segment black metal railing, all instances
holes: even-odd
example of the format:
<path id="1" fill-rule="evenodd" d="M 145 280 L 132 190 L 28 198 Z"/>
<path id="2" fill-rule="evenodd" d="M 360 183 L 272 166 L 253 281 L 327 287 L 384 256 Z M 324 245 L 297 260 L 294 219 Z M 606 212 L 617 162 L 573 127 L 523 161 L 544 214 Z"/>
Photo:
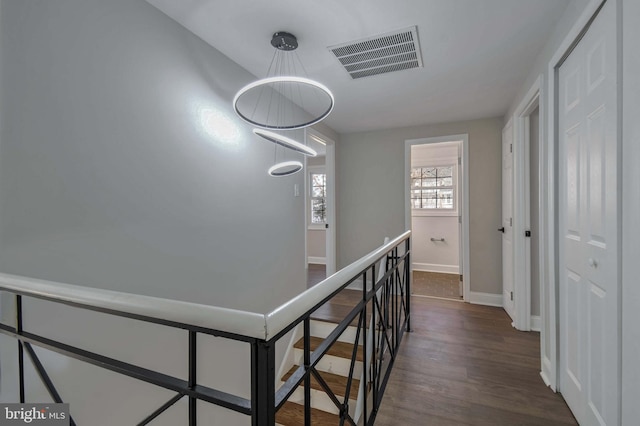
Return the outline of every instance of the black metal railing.
<path id="1" fill-rule="evenodd" d="M 65 402 L 34 350 L 33 345 L 173 391 L 175 395 L 136 425 L 147 425 L 183 398 L 188 398 L 188 426 L 197 425 L 197 400 L 204 401 L 251 417 L 251 424 L 255 426 L 274 426 L 277 413 L 298 387 L 304 388 L 304 425 L 311 425 L 311 379 L 315 379 L 339 413 L 340 425 L 373 424 L 404 332 L 410 330 L 410 231 L 391 241 L 266 315 L 236 311 L 127 294 L 134 302 L 118 302 L 116 297 L 104 297 L 108 302 L 95 302 L 105 295 L 125 295 L 119 293 L 40 281 L 0 274 L 0 290 L 15 294 L 15 326 L 0 323 L 0 332 L 16 338 L 18 343 L 19 401 L 25 403 L 25 352 L 54 402 Z M 84 309 L 185 330 L 188 334 L 188 380 L 161 373 L 31 333 L 23 328 L 23 297 L 43 299 Z M 198 382 L 197 355 L 197 341 L 200 334 L 249 343 L 251 350 L 251 396 L 246 398 L 203 385 Z M 311 343 L 311 322 L 317 310 L 351 285 L 360 283 L 361 287 L 357 301 L 346 315 L 313 351 Z M 346 387 L 339 397 L 317 369 L 318 364 L 347 329 L 356 326 Z M 276 389 L 276 342 L 298 327 L 302 328 L 304 345 L 301 364 L 282 386 Z M 170 304 L 202 314 L 182 317 L 178 314 L 162 315 L 162 307 L 151 309 L 152 302 Z M 360 380 L 359 395 L 353 395 L 350 390 L 355 380 Z M 351 410 L 348 403 L 356 397 L 361 407 Z M 141 308 L 135 307 L 139 299 Z"/>

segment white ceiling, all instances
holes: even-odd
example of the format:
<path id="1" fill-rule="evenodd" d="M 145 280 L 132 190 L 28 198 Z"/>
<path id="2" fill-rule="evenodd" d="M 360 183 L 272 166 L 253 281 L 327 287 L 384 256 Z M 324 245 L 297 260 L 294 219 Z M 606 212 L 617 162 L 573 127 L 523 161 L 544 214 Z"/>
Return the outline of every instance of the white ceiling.
<path id="1" fill-rule="evenodd" d="M 499 116 L 504 115 L 527 75 L 538 53 L 567 5 L 567 0 L 293 0 L 146 0 L 259 78 L 265 76 L 274 51 L 270 44 L 271 36 L 275 31 L 287 31 L 297 36 L 299 43 L 298 53 L 309 76 L 327 85 L 335 95 L 335 110 L 324 122 L 338 132 L 343 133 Z M 352 80 L 327 47 L 413 26 L 418 27 L 424 67 Z"/>

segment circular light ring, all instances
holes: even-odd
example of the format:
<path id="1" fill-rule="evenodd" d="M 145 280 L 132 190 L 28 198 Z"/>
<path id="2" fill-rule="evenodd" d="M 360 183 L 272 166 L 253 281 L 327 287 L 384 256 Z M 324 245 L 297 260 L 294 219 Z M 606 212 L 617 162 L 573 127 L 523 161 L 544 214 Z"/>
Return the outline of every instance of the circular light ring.
<path id="1" fill-rule="evenodd" d="M 307 78 L 291 76 L 278 76 L 274 77 L 270 77 L 258 80 L 245 86 L 238 91 L 233 100 L 234 109 L 238 116 L 245 121 L 251 124 L 264 129 L 271 129 L 290 130 L 308 127 L 321 121 L 331 113 L 334 107 L 334 97 L 331 91 L 323 84 Z M 268 85 L 274 83 L 281 83 L 279 82 L 292 83 L 299 83 L 308 85 L 317 88 L 326 94 L 330 100 L 330 104 L 326 111 L 310 121 L 292 125 L 270 125 L 266 123 L 262 123 L 255 121 L 241 113 L 238 107 L 238 101 L 242 95 L 255 88 Z"/>
<path id="2" fill-rule="evenodd" d="M 303 169 L 303 165 L 300 161 L 286 161 L 284 162 L 278 163 L 269 168 L 268 171 L 269 175 L 276 177 L 281 177 L 291 175 L 296 173 Z"/>
<path id="3" fill-rule="evenodd" d="M 317 152 L 313 149 L 303 144 L 292 139 L 276 133 L 269 131 L 261 129 L 253 129 L 253 133 L 269 141 L 293 150 L 308 156 L 314 157 L 317 156 Z"/>

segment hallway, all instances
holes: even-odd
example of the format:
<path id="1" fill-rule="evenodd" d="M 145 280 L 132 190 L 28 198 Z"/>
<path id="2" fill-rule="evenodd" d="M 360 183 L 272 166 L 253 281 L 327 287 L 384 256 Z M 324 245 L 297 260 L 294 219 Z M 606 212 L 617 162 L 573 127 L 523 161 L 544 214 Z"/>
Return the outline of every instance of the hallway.
<path id="1" fill-rule="evenodd" d="M 577 425 L 562 397 L 545 386 L 540 376 L 539 334 L 519 332 L 511 327 L 510 321 L 503 309 L 415 296 L 412 301 L 412 333 L 405 334 L 376 422 L 376 426 L 415 425 L 457 425 Z"/>

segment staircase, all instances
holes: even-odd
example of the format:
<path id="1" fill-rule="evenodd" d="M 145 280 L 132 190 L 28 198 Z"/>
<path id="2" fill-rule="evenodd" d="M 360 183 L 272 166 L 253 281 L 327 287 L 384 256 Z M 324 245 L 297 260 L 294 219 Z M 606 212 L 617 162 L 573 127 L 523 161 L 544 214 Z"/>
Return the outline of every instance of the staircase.
<path id="1" fill-rule="evenodd" d="M 340 402 L 343 402 L 346 394 L 349 373 L 357 329 L 356 325 L 349 326 L 317 364 L 316 369 Z M 332 426 L 340 424 L 339 409 L 312 374 L 311 379 L 311 422 L 313 426 Z M 304 387 L 302 383 L 276 414 L 276 424 L 283 426 L 297 426 L 304 425 Z M 362 375 L 362 363 L 363 357 L 362 348 L 359 344 L 349 396 L 349 414 L 355 419 L 360 391 L 360 379 Z M 310 323 L 311 338 L 309 343 L 313 352 L 334 329 L 337 323 L 324 320 L 313 319 Z M 303 353 L 304 343 L 302 337 L 294 345 L 294 356 L 295 363 L 281 378 L 281 383 L 285 382 L 303 362 Z"/>

